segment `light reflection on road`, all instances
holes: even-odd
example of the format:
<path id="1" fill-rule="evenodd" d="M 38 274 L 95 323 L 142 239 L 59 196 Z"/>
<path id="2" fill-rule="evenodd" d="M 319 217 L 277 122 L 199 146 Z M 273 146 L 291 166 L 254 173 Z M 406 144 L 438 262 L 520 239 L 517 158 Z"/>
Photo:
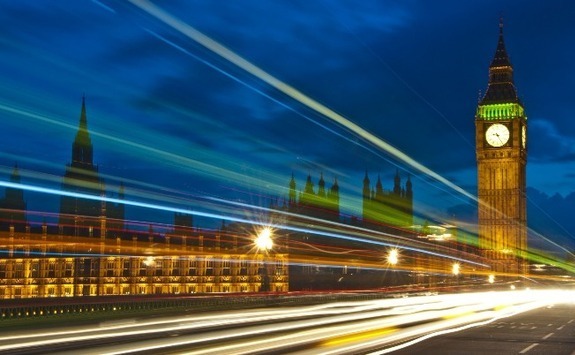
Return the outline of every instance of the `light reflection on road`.
<path id="1" fill-rule="evenodd" d="M 350 302 L 338 302 L 311 306 L 244 310 L 234 310 L 140 321 L 132 319 L 116 322 L 107 322 L 94 326 L 30 334 L 25 332 L 5 334 L 0 338 L 0 351 L 21 350 L 39 348 L 49 349 L 64 343 L 87 347 L 81 353 L 88 354 L 115 354 L 145 351 L 182 351 L 188 354 L 201 354 L 216 353 L 237 354 L 260 351 L 297 351 L 308 354 L 318 353 L 332 354 L 364 352 L 396 345 L 403 340 L 417 338 L 421 340 L 439 333 L 449 332 L 494 321 L 498 319 L 553 304 L 573 302 L 575 293 L 571 291 L 549 290 L 522 290 L 456 294 L 433 295 Z M 378 355 L 388 350 L 377 350 Z"/>

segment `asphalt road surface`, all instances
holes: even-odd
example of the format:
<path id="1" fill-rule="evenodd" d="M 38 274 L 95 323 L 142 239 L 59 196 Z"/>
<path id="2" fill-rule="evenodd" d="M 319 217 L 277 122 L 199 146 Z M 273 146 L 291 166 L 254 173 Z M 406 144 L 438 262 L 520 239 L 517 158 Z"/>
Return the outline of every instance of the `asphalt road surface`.
<path id="1" fill-rule="evenodd" d="M 410 296 L 386 299 L 346 302 L 339 302 L 297 307 L 270 307 L 240 310 L 226 310 L 197 314 L 190 312 L 158 318 L 138 318 L 109 321 L 79 327 L 68 324 L 44 330 L 26 331 L 6 331 L 0 334 L 0 353 L 7 354 L 114 354 L 243 354 L 385 354 L 394 351 L 399 354 L 547 354 L 573 354 L 575 349 L 575 295 L 573 291 L 551 290 L 525 290 Z"/>
<path id="2" fill-rule="evenodd" d="M 435 337 L 408 347 L 399 351 L 391 352 L 395 355 L 406 354 L 412 355 L 423 354 L 483 354 L 496 355 L 500 354 L 555 355 L 575 355 L 575 303 L 550 306 L 534 310 L 511 317 L 499 320 L 487 325 L 445 335 Z"/>

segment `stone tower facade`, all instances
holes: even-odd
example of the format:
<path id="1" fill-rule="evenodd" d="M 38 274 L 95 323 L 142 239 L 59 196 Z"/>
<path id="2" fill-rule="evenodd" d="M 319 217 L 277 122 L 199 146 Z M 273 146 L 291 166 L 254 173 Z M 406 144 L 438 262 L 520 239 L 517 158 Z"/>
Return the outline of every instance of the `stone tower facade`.
<path id="1" fill-rule="evenodd" d="M 478 105 L 475 118 L 476 132 L 476 152 L 479 202 L 478 211 L 478 228 L 479 248 L 483 256 L 491 259 L 493 271 L 514 274 L 525 274 L 526 266 L 524 260 L 526 256 L 527 239 L 526 186 L 527 139 L 527 119 L 522 102 L 518 97 L 513 77 L 513 69 L 505 47 L 503 33 L 503 24 L 500 23 L 499 39 L 495 55 L 489 67 L 489 80 L 487 90 Z"/>

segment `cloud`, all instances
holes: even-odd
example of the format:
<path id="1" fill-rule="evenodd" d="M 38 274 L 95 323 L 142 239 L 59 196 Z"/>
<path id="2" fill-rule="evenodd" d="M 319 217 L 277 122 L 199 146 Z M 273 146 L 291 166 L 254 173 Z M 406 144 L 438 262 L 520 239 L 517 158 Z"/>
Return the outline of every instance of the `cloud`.
<path id="1" fill-rule="evenodd" d="M 575 137 L 565 134 L 557 129 L 557 125 L 552 121 L 544 119 L 533 119 L 528 122 L 529 127 L 528 134 L 528 140 L 529 157 L 536 163 L 540 164 L 562 162 L 575 162 Z"/>

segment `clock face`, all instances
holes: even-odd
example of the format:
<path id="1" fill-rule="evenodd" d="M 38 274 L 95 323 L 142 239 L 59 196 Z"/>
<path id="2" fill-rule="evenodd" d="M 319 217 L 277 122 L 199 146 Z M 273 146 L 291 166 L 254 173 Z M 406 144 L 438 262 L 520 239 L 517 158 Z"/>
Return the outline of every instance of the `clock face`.
<path id="1" fill-rule="evenodd" d="M 485 137 L 488 144 L 493 147 L 500 147 L 506 144 L 510 138 L 510 134 L 509 129 L 505 125 L 497 123 L 489 126 L 485 134 Z"/>
<path id="2" fill-rule="evenodd" d="M 527 137 L 526 134 L 527 134 L 526 130 L 526 126 L 522 126 L 522 148 L 524 148 L 525 150 Z"/>

